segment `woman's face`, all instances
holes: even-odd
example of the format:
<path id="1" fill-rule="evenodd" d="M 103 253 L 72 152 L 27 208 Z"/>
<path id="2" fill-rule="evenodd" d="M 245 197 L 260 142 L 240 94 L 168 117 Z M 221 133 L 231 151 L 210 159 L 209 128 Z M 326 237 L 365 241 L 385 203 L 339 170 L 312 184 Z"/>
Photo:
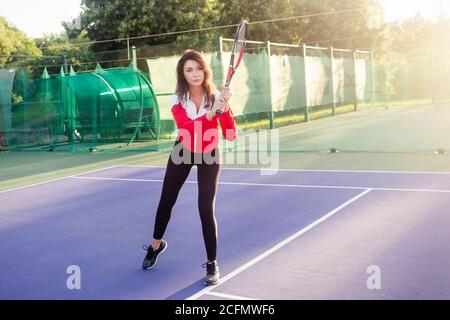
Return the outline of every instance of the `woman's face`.
<path id="1" fill-rule="evenodd" d="M 184 76 L 189 86 L 192 87 L 201 86 L 203 83 L 205 76 L 204 71 L 202 67 L 197 61 L 193 60 L 187 60 L 185 64 L 184 65 Z"/>

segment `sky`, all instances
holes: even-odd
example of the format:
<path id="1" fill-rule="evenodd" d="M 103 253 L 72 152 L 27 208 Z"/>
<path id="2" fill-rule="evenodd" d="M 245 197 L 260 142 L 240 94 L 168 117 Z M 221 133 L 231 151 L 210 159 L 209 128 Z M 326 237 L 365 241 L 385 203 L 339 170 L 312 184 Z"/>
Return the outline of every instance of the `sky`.
<path id="1" fill-rule="evenodd" d="M 421 13 L 422 17 L 428 20 L 432 20 L 436 21 L 439 16 L 439 3 L 442 2 L 442 12 L 443 16 L 447 18 L 450 17 L 450 0 L 378 0 L 384 9 L 385 16 L 384 17 L 385 21 L 394 21 L 408 18 L 412 18 L 419 12 Z"/>
<path id="2" fill-rule="evenodd" d="M 45 34 L 58 33 L 65 31 L 61 24 L 64 21 L 70 21 L 78 16 L 81 10 L 80 8 L 81 0 L 0 0 L 0 15 L 6 18 L 12 24 L 32 38 L 41 37 Z"/>
<path id="3" fill-rule="evenodd" d="M 6 17 L 11 23 L 31 37 L 41 37 L 45 34 L 64 32 L 61 22 L 71 20 L 79 15 L 81 10 L 80 8 L 81 0 L 0 0 L 0 16 Z M 450 0 L 378 0 L 379 3 L 383 6 L 385 14 L 385 21 L 391 21 L 414 17 L 419 11 L 424 18 L 431 20 L 437 20 L 439 9 L 438 2 L 442 1 L 442 10 L 445 17 L 450 17 Z"/>

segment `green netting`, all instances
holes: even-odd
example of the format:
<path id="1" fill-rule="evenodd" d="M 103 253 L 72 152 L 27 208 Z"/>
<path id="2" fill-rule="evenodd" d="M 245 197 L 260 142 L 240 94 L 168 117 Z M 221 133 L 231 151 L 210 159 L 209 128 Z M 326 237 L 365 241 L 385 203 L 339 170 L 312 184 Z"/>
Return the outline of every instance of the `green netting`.
<path id="1" fill-rule="evenodd" d="M 450 102 L 450 92 L 448 84 L 450 80 L 450 63 L 448 59 L 450 48 L 444 44 L 439 46 L 414 48 L 396 48 L 389 52 L 382 52 L 375 57 L 374 70 L 376 80 L 375 83 L 375 92 L 376 100 L 383 101 L 386 105 L 394 103 L 415 104 L 440 104 Z"/>
<path id="2" fill-rule="evenodd" d="M 249 41 L 243 60 L 231 83 L 232 97 L 230 101 L 241 135 L 248 135 L 246 130 L 279 128 L 279 151 L 294 152 L 331 150 L 366 152 L 410 152 L 450 150 L 449 118 L 450 88 L 450 63 L 447 58 L 450 48 L 443 45 L 413 48 L 373 48 L 369 50 L 352 50 L 273 44 Z M 115 149 L 117 145 L 143 141 L 148 142 L 141 150 L 154 150 L 153 140 L 164 138 L 156 143 L 158 150 L 171 147 L 176 129 L 168 102 L 176 87 L 176 65 L 187 44 L 137 48 L 138 55 L 135 60 L 126 50 L 92 54 L 93 58 L 115 68 L 76 72 L 71 68 L 52 65 L 45 69 L 43 64 L 8 68 L 0 71 L 1 145 L 9 149 L 56 148 L 64 150 Z M 203 52 L 214 73 L 214 81 L 217 86 L 223 84 L 230 56 L 230 40 L 225 39 L 220 47 L 211 42 L 192 47 Z M 73 64 L 78 71 L 93 65 L 91 61 Z M 136 61 L 132 68 L 122 67 L 131 61 Z M 143 72 L 135 69 L 137 65 Z"/>
<path id="3" fill-rule="evenodd" d="M 271 92 L 272 110 L 276 112 L 289 109 L 305 107 L 306 105 L 306 92 L 305 80 L 303 76 L 304 72 L 304 62 L 303 58 L 296 56 L 284 55 L 280 56 L 276 55 L 271 57 L 271 72 L 270 76 L 271 82 Z"/>
<path id="4" fill-rule="evenodd" d="M 6 145 L 5 137 L 5 133 L 10 131 L 11 129 L 11 93 L 15 71 L 13 68 L 8 70 L 0 70 L 0 146 L 5 147 Z"/>
<path id="5" fill-rule="evenodd" d="M 355 54 L 349 50 L 344 54 L 337 53 L 332 60 L 329 51 L 314 47 L 308 47 L 304 53 L 301 45 L 293 48 L 276 45 L 269 48 L 262 43 L 250 42 L 245 55 L 231 84 L 233 95 L 230 101 L 234 115 L 242 128 L 272 128 L 286 124 L 300 122 L 330 114 L 337 114 L 336 107 L 348 106 L 337 111 L 353 111 L 359 103 L 371 102 L 373 89 L 370 56 L 369 52 L 360 51 Z M 176 81 L 175 69 L 182 52 L 167 57 L 161 56 L 147 60 L 147 65 L 161 108 L 161 122 L 173 123 L 169 103 L 169 96 L 173 94 Z M 204 55 L 214 71 L 214 82 L 219 86 L 223 83 L 230 57 L 230 51 L 204 52 Z M 174 126 L 164 126 L 168 129 L 176 130 Z M 320 113 L 324 110 L 330 111 L 327 113 Z"/>

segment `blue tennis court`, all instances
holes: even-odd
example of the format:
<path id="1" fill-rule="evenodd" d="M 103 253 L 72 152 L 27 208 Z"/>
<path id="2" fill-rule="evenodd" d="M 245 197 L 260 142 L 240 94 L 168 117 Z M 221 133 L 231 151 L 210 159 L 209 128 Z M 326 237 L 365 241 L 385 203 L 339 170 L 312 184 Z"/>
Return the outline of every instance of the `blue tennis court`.
<path id="1" fill-rule="evenodd" d="M 169 246 L 154 269 L 145 271 L 140 268 L 145 252 L 141 247 L 151 240 L 155 215 L 165 171 L 164 167 L 129 166 L 121 165 L 0 192 L 0 299 L 320 299 L 450 299 L 450 214 L 450 173 L 301 170 L 279 170 L 276 174 L 266 175 L 257 169 L 222 168 L 216 205 L 216 212 L 219 228 L 218 258 L 222 279 L 220 285 L 205 287 L 202 282 L 205 270 L 200 267 L 206 260 L 197 203 L 196 171 L 195 166 L 181 191 L 165 236 Z M 79 267 L 79 289 L 67 289 L 70 266 Z M 370 287 L 371 270 L 377 270 L 378 288 Z"/>

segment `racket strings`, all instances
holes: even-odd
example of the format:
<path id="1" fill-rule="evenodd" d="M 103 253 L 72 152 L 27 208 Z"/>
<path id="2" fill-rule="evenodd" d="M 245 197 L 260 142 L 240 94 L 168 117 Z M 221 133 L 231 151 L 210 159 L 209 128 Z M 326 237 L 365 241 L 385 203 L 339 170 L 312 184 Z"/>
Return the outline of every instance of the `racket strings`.
<path id="1" fill-rule="evenodd" d="M 235 36 L 235 40 L 233 44 L 232 53 L 231 58 L 233 67 L 235 68 L 239 65 L 241 58 L 242 60 L 243 51 L 245 50 L 246 38 L 246 24 L 243 24 L 238 30 Z"/>

